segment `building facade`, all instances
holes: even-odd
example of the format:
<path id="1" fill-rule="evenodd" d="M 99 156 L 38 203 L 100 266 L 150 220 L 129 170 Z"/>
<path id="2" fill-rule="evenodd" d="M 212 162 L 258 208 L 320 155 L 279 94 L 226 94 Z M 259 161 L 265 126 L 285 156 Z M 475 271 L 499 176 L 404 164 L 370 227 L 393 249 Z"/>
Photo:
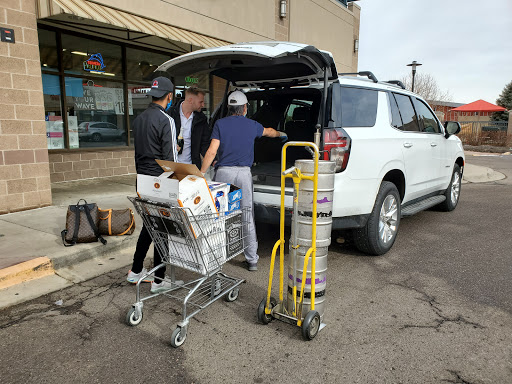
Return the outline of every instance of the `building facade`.
<path id="1" fill-rule="evenodd" d="M 136 0 L 3 0 L 0 4 L 0 25 L 2 36 L 0 44 L 0 179 L 0 214 L 51 205 L 51 183 L 134 173 L 133 144 L 130 127 L 134 118 L 145 109 L 150 100 L 145 96 L 155 68 L 167 60 L 195 50 L 246 41 L 291 41 L 308 44 L 332 52 L 339 72 L 357 72 L 357 42 L 359 35 L 360 7 L 350 1 L 342 0 L 224 0 L 220 2 L 201 0 L 186 3 L 176 0 L 147 0 L 143 2 Z M 177 97 L 188 87 L 194 85 L 206 89 L 206 115 L 212 111 L 223 95 L 226 83 L 221 79 L 201 73 L 174 79 Z"/>

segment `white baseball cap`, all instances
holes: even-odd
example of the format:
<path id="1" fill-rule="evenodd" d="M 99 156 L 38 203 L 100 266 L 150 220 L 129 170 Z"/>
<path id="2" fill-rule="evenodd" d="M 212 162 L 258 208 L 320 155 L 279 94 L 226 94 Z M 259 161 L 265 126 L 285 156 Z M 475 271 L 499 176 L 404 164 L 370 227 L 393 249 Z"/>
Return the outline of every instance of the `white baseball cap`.
<path id="1" fill-rule="evenodd" d="M 239 91 L 234 91 L 229 95 L 228 100 L 228 105 L 239 106 L 247 104 L 248 102 L 246 95 L 243 92 Z"/>

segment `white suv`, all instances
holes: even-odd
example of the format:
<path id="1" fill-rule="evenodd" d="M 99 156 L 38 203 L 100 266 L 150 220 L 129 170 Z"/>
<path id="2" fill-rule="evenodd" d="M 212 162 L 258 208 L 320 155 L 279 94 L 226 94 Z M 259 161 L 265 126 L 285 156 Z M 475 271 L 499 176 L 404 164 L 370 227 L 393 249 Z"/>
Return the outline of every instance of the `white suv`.
<path id="1" fill-rule="evenodd" d="M 382 255 L 391 248 L 396 238 L 401 218 L 435 206 L 449 212 L 455 208 L 459 200 L 464 159 L 461 141 L 454 135 L 461 130 L 457 122 L 448 122 L 443 126 L 426 102 L 417 95 L 404 90 L 400 82 L 379 82 L 371 72 L 357 73 L 365 78 L 338 75 L 332 56 L 311 46 L 285 42 L 265 42 L 240 44 L 192 52 L 162 64 L 158 69 L 177 76 L 208 72 L 227 80 L 226 93 L 235 88 L 246 88 L 249 101 L 249 117 L 268 127 L 272 127 L 287 133 L 290 141 L 316 141 L 322 152 L 322 158 L 337 161 L 333 213 L 333 230 L 353 230 L 355 245 L 363 252 L 374 255 Z M 282 143 L 279 139 L 261 138 L 255 143 L 255 163 L 253 167 L 255 212 L 257 221 L 278 222 L 280 201 L 280 163 Z M 304 150 L 294 147 L 288 157 L 291 164 L 295 159 L 312 157 Z M 210 124 L 226 115 L 226 96 L 213 115 Z M 291 184 L 287 190 L 286 205 L 291 209 L 293 192 Z"/>

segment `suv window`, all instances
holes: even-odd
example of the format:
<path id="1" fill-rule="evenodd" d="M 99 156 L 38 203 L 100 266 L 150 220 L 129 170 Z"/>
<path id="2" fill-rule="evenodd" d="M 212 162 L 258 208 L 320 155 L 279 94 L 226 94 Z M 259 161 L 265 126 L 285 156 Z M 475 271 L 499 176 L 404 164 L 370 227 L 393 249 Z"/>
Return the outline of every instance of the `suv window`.
<path id="1" fill-rule="evenodd" d="M 437 120 L 434 115 L 426 105 L 421 101 L 417 99 L 414 99 L 414 105 L 419 119 L 422 132 L 431 133 L 440 133 L 441 131 Z"/>
<path id="2" fill-rule="evenodd" d="M 412 103 L 411 99 L 405 95 L 398 94 L 392 93 L 396 101 L 401 118 L 402 126 L 396 128 L 406 131 L 419 131 L 419 127 L 416 114 L 414 109 Z"/>
<path id="3" fill-rule="evenodd" d="M 388 94 L 391 111 L 391 116 L 392 120 L 391 122 L 392 126 L 398 129 L 403 130 L 403 123 L 398 107 L 396 100 L 394 96 L 390 94 Z"/>
<path id="4" fill-rule="evenodd" d="M 347 87 L 343 87 L 341 93 L 342 127 L 373 127 L 376 121 L 377 109 L 378 91 L 374 90 Z"/>

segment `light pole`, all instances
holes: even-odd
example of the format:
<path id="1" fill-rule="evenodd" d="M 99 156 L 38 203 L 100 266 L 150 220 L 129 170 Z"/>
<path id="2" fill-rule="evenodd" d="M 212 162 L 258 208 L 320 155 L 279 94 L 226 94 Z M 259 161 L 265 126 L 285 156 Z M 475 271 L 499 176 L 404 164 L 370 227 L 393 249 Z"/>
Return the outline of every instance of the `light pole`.
<path id="1" fill-rule="evenodd" d="M 406 65 L 412 67 L 412 92 L 414 92 L 414 86 L 415 80 L 416 68 L 417 66 L 421 66 L 422 64 L 416 62 L 418 61 L 413 61 L 412 63 Z"/>

